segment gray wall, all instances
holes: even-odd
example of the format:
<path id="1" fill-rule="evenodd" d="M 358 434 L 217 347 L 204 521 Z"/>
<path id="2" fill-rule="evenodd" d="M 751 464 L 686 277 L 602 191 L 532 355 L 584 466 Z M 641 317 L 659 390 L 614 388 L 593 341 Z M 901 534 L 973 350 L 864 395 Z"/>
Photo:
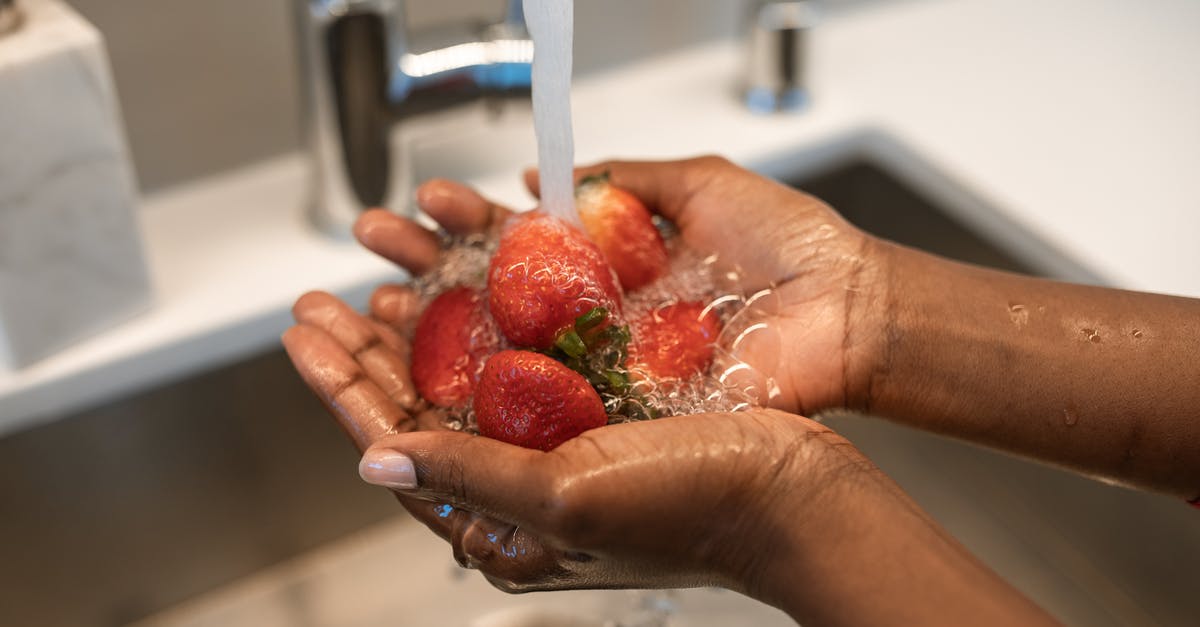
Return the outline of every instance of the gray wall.
<path id="1" fill-rule="evenodd" d="M 297 82 L 292 22 L 292 0 L 67 0 L 105 33 L 139 179 L 143 190 L 153 190 L 199 176 L 229 169 L 298 147 L 299 140 Z M 576 3 L 576 69 L 581 74 L 657 52 L 740 32 L 745 3 L 741 0 L 581 0 Z M 408 1 L 410 21 L 415 27 L 447 19 L 498 17 L 503 9 L 501 0 Z"/>

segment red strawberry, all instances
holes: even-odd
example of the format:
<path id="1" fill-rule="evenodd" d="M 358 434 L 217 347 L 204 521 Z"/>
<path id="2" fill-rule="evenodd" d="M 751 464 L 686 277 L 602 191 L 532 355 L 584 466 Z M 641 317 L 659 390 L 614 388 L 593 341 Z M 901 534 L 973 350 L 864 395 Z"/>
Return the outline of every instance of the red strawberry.
<path id="1" fill-rule="evenodd" d="M 667 271 L 668 255 L 662 236 L 652 221 L 650 212 L 634 195 L 611 184 L 607 174 L 584 178 L 576 189 L 576 207 L 586 231 L 603 253 L 616 272 L 623 289 L 631 291 L 648 284 Z"/>
<path id="2" fill-rule="evenodd" d="M 469 400 L 487 356 L 499 348 L 499 335 L 494 323 L 484 308 L 484 299 L 478 291 L 465 287 L 456 287 L 441 294 L 428 305 L 420 317 L 415 330 L 412 348 L 411 372 L 413 381 L 422 397 L 435 405 L 446 407 L 462 405 Z"/>
<path id="3" fill-rule="evenodd" d="M 629 347 L 628 363 L 632 371 L 643 371 L 656 378 L 684 378 L 705 371 L 712 362 L 714 344 L 720 332 L 720 323 L 717 317 L 711 310 L 706 312 L 704 304 L 697 302 L 678 302 L 652 310 L 632 324 L 633 341 Z"/>
<path id="4" fill-rule="evenodd" d="M 473 405 L 479 430 L 482 435 L 520 446 L 548 451 L 587 430 L 605 425 L 607 421 L 604 405 L 596 392 L 582 376 L 547 356 L 535 352 L 506 350 L 494 354 L 486 363 L 476 389 Z"/>
<path id="5" fill-rule="evenodd" d="M 621 296 L 614 274 L 599 250 L 582 232 L 558 219 L 539 212 L 533 212 L 516 218 L 506 226 L 490 264 L 488 279 L 489 307 L 500 329 L 506 337 L 519 346 L 548 349 L 553 346 L 560 333 L 571 328 L 578 317 L 599 306 L 611 313 L 619 312 Z"/>

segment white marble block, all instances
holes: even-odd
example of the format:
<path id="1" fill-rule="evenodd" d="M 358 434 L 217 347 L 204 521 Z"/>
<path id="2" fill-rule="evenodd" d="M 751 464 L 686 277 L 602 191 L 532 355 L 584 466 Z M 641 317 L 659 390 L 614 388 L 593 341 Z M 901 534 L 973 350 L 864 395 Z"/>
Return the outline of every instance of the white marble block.
<path id="1" fill-rule="evenodd" d="M 148 305 L 150 290 L 136 213 L 136 189 L 102 38 L 96 29 L 58 0 L 23 0 L 23 23 L 14 31 L 0 35 L 0 367 L 21 368 L 125 318 Z"/>

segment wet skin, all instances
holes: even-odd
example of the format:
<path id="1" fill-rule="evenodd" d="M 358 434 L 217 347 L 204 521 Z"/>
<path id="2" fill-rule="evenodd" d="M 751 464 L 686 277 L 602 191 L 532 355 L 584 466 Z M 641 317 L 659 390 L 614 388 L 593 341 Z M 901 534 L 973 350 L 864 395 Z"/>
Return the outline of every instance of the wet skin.
<path id="1" fill-rule="evenodd" d="M 450 543 L 459 562 L 479 568 L 496 586 L 513 591 L 571 588 L 724 585 L 778 606 L 808 624 L 1038 623 L 1051 620 L 970 556 L 844 439 L 806 418 L 776 410 L 682 417 L 596 429 L 546 454 L 439 429 L 439 417 L 416 397 L 408 377 L 406 336 L 417 312 L 416 297 L 403 286 L 382 286 L 372 297 L 369 316 L 360 315 L 327 294 L 305 294 L 293 308 L 297 323 L 283 338 L 297 368 L 360 447 L 396 450 L 414 460 L 418 487 L 396 491 L 402 505 Z M 772 287 L 776 297 L 761 301 L 759 314 L 776 333 L 741 345 L 738 356 L 782 382 L 771 404 L 779 410 L 811 412 L 834 407 L 860 408 L 961 438 L 1184 496 L 1200 484 L 1200 427 L 1193 418 L 1199 386 L 1170 385 L 1171 376 L 1197 379 L 1197 301 L 1076 287 L 966 267 L 908 250 L 858 232 L 817 199 L 773 183 L 715 157 L 678 162 L 598 164 L 579 175 L 609 170 L 614 181 L 678 224 L 686 243 L 735 264 L 752 289 Z M 370 211 L 356 225 L 356 235 L 368 248 L 417 274 L 437 263 L 438 237 L 404 218 Z M 433 180 L 418 190 L 418 203 L 450 233 L 492 229 L 508 212 L 458 184 Z M 1139 370 L 1158 374 L 1158 386 L 1139 384 L 1133 408 L 1118 374 Z M 1079 395 L 1080 385 L 1099 377 L 1106 387 Z M 1062 321 L 1087 323 L 1101 343 Z M 1086 321 L 1071 313 L 1085 310 L 1106 312 Z M 1128 340 L 1110 335 L 1129 322 Z"/>

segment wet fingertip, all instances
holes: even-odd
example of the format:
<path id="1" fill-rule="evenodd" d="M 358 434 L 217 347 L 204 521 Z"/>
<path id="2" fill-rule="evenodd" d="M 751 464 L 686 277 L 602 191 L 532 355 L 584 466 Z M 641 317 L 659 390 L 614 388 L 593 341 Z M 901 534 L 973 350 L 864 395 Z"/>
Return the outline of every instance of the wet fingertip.
<path id="1" fill-rule="evenodd" d="M 412 315 L 417 295 L 407 288 L 397 286 L 379 288 L 370 296 L 369 308 L 373 315 L 380 319 L 390 323 L 401 322 Z"/>
<path id="2" fill-rule="evenodd" d="M 286 352 L 292 353 L 298 340 L 299 328 L 298 326 L 292 326 L 285 330 L 280 336 L 280 342 L 284 347 Z"/>
<path id="3" fill-rule="evenodd" d="M 292 316 L 299 321 L 307 312 L 326 305 L 332 296 L 326 292 L 318 290 L 314 290 L 305 293 L 296 300 L 291 309 Z"/>
<path id="4" fill-rule="evenodd" d="M 539 183 L 540 185 L 539 173 L 536 167 L 532 166 L 529 166 L 523 169 L 522 174 L 523 181 L 528 191 L 536 197 L 539 193 Z"/>
<path id="5" fill-rule="evenodd" d="M 380 213 L 387 213 L 379 209 L 372 209 L 361 215 L 356 221 L 352 228 L 352 232 L 356 240 L 370 248 L 375 233 L 378 229 L 381 223 L 381 218 Z"/>
<path id="6" fill-rule="evenodd" d="M 420 186 L 417 190 L 416 195 L 418 204 L 421 209 L 439 222 L 448 215 L 453 216 L 456 208 L 477 201 L 478 196 L 470 189 L 458 183 L 445 179 L 433 179 Z"/>

